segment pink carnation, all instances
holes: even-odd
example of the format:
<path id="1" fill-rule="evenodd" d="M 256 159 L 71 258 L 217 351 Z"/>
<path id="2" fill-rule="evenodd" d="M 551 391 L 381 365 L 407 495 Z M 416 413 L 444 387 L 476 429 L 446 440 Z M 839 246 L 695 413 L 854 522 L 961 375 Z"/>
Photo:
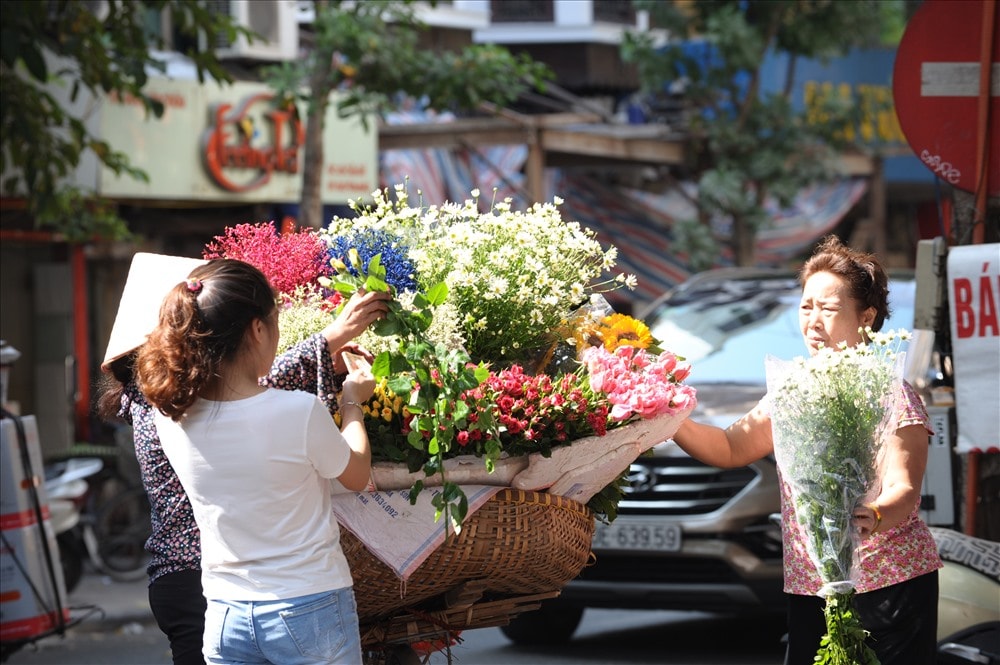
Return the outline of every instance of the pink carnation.
<path id="1" fill-rule="evenodd" d="M 690 372 L 689 366 L 679 363 L 675 355 L 665 351 L 654 357 L 644 350 L 622 345 L 610 353 L 604 346 L 588 347 L 583 354 L 583 360 L 587 367 L 591 389 L 606 396 L 612 407 L 610 416 L 613 420 L 622 421 L 635 416 L 646 419 L 665 414 L 673 414 L 696 403 L 694 388 L 680 383 Z"/>

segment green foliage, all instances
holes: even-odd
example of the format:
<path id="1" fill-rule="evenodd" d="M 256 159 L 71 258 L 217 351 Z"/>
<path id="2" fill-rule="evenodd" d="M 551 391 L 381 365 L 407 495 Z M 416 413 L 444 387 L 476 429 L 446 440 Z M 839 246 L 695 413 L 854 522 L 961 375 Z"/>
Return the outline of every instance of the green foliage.
<path id="1" fill-rule="evenodd" d="M 603 488 L 588 501 L 587 506 L 606 523 L 610 524 L 617 518 L 619 503 L 625 495 L 624 488 L 628 487 L 628 468 L 625 468 L 617 478 Z"/>
<path id="2" fill-rule="evenodd" d="M 500 453 L 498 429 L 490 409 L 484 404 L 474 404 L 477 412 L 473 414 L 468 393 L 485 381 L 490 373 L 485 363 L 473 364 L 465 351 L 433 343 L 425 336 L 433 317 L 433 308 L 442 304 L 448 296 L 447 286 L 441 282 L 416 295 L 411 308 L 404 308 L 395 298 L 389 302 L 387 315 L 373 326 L 375 334 L 398 337 L 398 348 L 378 354 L 372 366 L 374 378 L 387 380 L 387 388 L 396 395 L 404 396 L 407 409 L 415 418 L 406 440 L 415 453 L 405 456 L 413 471 L 413 461 L 421 465 L 426 477 L 440 475 L 442 490 L 432 498 L 436 520 L 443 515 L 458 531 L 468 512 L 468 500 L 461 487 L 446 478 L 443 463 L 447 455 L 456 445 L 458 431 L 477 429 L 490 433 L 492 442 L 486 447 L 485 464 L 487 471 L 492 472 Z M 347 254 L 352 270 L 338 258 L 333 260 L 336 275 L 332 278 L 321 278 L 321 283 L 338 291 L 347 299 L 358 290 L 394 293 L 394 289 L 385 281 L 386 271 L 378 254 L 371 258 L 366 270 L 356 249 L 352 248 Z M 414 504 L 423 486 L 423 481 L 417 481 L 410 490 L 410 501 Z"/>
<path id="3" fill-rule="evenodd" d="M 762 206 L 769 195 L 786 205 L 801 188 L 835 175 L 834 152 L 848 144 L 845 130 L 863 110 L 833 98 L 822 100 L 821 122 L 806 122 L 806 114 L 793 109 L 786 92 L 762 94 L 759 89 L 762 62 L 769 53 L 824 60 L 848 53 L 849 48 L 891 42 L 903 21 L 903 2 L 856 1 L 738 0 L 701 1 L 682 5 L 658 0 L 633 0 L 636 8 L 650 11 L 653 25 L 667 30 L 673 39 L 661 47 L 647 34 L 628 34 L 621 50 L 624 59 L 635 64 L 646 92 L 657 94 L 671 83 L 682 83 L 691 145 L 688 177 L 699 182 L 698 215 L 702 235 L 711 236 L 710 222 L 715 218 L 732 218 L 734 229 L 731 238 L 713 238 L 713 242 L 730 241 L 740 264 L 753 263 L 753 236 L 770 221 Z M 696 241 L 689 224 L 678 249 L 701 257 L 712 242 Z M 707 57 L 698 59 L 685 49 L 684 39 L 705 44 Z"/>
<path id="4" fill-rule="evenodd" d="M 316 91 L 339 89 L 344 94 L 337 105 L 341 117 L 358 116 L 365 122 L 368 115 L 387 108 L 397 94 L 426 98 L 430 107 L 439 110 L 472 110 L 484 101 L 503 106 L 516 98 L 520 92 L 532 86 L 540 88 L 553 76 L 546 67 L 523 55 L 516 56 L 504 48 L 493 45 L 472 45 L 459 52 L 435 52 L 419 45 L 420 34 L 427 27 L 418 21 L 411 1 L 365 2 L 333 2 L 315 1 L 315 41 L 312 52 L 303 60 L 268 68 L 268 82 L 284 97 L 298 96 L 314 105 L 326 97 Z"/>
<path id="5" fill-rule="evenodd" d="M 872 341 L 840 349 L 822 347 L 812 357 L 786 362 L 769 357 L 767 367 L 775 457 L 783 476 L 792 488 L 796 519 L 806 536 L 805 547 L 824 585 L 827 631 L 816 661 L 833 665 L 870 663 L 873 657 L 864 645 L 865 632 L 851 605 L 856 574 L 855 557 L 859 541 L 853 522 L 854 509 L 876 489 L 882 444 L 893 429 L 901 393 L 902 356 L 897 349 L 910 335 L 903 330 L 877 334 L 866 328 L 862 332 Z"/>
<path id="6" fill-rule="evenodd" d="M 853 605 L 854 591 L 828 596 L 824 608 L 824 615 L 827 631 L 821 640 L 820 647 L 814 661 L 818 665 L 880 665 L 877 656 L 865 641 L 869 633 L 864 629 Z"/>
<path id="7" fill-rule="evenodd" d="M 111 171 L 146 181 L 146 174 L 130 165 L 127 156 L 90 133 L 82 114 L 78 114 L 53 95 L 54 86 L 62 86 L 70 103 L 81 101 L 80 94 L 132 97 L 139 101 L 149 115 L 161 117 L 163 104 L 143 93 L 151 70 L 162 70 L 164 66 L 152 56 L 151 49 L 165 48 L 162 38 L 148 28 L 164 14 L 190 44 L 197 45 L 200 37 L 224 34 L 231 38 L 248 32 L 235 26 L 228 16 L 213 12 L 196 0 L 148 0 L 104 3 L 105 14 L 93 13 L 89 3 L 70 0 L 17 0 L 5 2 L 0 21 L 0 134 L 0 168 L 5 173 L 4 195 L 16 196 L 22 191 L 36 224 L 63 233 L 70 241 L 83 241 L 93 237 L 126 238 L 128 230 L 110 202 L 65 182 L 89 152 Z M 201 81 L 206 76 L 227 82 L 229 78 L 212 51 L 190 46 L 183 52 L 194 61 Z"/>

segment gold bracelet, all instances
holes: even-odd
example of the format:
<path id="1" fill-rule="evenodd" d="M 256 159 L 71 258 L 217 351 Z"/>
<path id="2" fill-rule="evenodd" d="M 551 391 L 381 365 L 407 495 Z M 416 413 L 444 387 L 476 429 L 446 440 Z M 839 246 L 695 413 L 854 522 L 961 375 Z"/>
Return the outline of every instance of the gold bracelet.
<path id="1" fill-rule="evenodd" d="M 339 407 L 346 406 L 354 406 L 359 408 L 363 414 L 364 410 L 363 404 L 353 401 L 343 401 L 339 403 Z"/>
<path id="2" fill-rule="evenodd" d="M 882 520 L 882 516 L 879 508 L 877 504 L 873 503 L 870 503 L 866 506 L 871 509 L 874 515 L 875 523 L 871 529 L 871 533 L 875 533 L 880 525 Z"/>

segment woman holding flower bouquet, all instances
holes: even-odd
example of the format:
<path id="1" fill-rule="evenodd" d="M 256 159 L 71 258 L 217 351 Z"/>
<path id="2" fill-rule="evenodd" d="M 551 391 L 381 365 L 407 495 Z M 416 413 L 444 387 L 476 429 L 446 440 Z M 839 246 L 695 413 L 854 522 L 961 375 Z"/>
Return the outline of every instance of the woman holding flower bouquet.
<path id="1" fill-rule="evenodd" d="M 854 454 L 836 445 L 813 444 L 805 427 L 793 428 L 799 456 L 783 457 L 784 424 L 800 425 L 787 402 L 796 402 L 773 387 L 787 387 L 791 382 L 773 384 L 769 373 L 769 393 L 754 409 L 724 430 L 687 419 L 672 438 L 684 450 L 705 463 L 721 467 L 738 467 L 775 453 L 782 485 L 782 531 L 784 545 L 784 587 L 789 599 L 787 665 L 822 663 L 881 662 L 882 665 L 931 665 L 935 660 L 939 568 L 941 566 L 933 536 L 917 513 L 928 453 L 928 414 L 913 389 L 900 378 L 885 392 L 891 406 L 886 406 L 885 434 L 872 436 L 862 448 L 873 454 L 870 463 L 857 463 Z M 819 356 L 845 358 L 866 347 L 868 336 L 879 331 L 889 311 L 886 271 L 874 256 L 846 248 L 836 237 L 827 237 L 799 272 L 802 288 L 799 328 L 811 356 L 803 365 Z M 854 467 L 872 467 L 869 481 L 844 511 L 843 528 L 833 527 L 818 537 L 807 508 L 812 506 L 816 524 L 835 522 L 837 510 L 829 504 L 810 504 L 808 500 L 821 493 L 819 479 L 806 479 L 801 485 L 812 489 L 799 492 L 800 484 L 792 482 L 796 469 L 813 468 L 808 458 L 822 458 L 827 466 L 838 468 L 832 475 L 832 492 L 848 495 L 844 479 Z M 839 404 L 840 394 L 823 384 L 822 372 L 816 382 L 800 381 L 789 394 L 818 395 L 825 416 Z M 841 574 L 829 573 L 826 547 L 838 539 L 847 544 Z M 852 636 L 838 635 L 840 628 L 857 619 L 867 633 L 855 630 L 858 650 L 836 652 L 830 643 L 851 642 Z M 820 440 L 840 441 L 838 432 L 819 432 Z M 845 598 L 853 603 L 838 610 L 829 598 Z M 825 421 L 824 430 L 838 430 L 843 420 Z M 873 402 L 875 411 L 888 400 Z M 809 420 L 800 411 L 798 421 Z"/>
<path id="2" fill-rule="evenodd" d="M 103 368 L 110 375 L 100 402 L 101 412 L 110 418 L 117 415 L 132 425 L 137 456 L 152 508 L 153 533 L 146 545 L 151 555 L 149 599 L 158 625 L 169 638 L 174 664 L 194 665 L 205 662 L 202 653 L 202 638 L 205 622 L 205 604 L 201 582 L 201 541 L 189 501 L 164 453 L 153 417 L 154 410 L 135 384 L 134 368 L 137 349 L 110 349 Z M 387 294 L 359 292 L 347 302 L 342 313 L 320 332 L 302 341 L 274 361 L 269 374 L 260 380 L 261 385 L 290 390 L 302 390 L 317 395 L 331 414 L 338 410 L 338 401 L 351 398 L 340 393 L 347 370 L 341 352 L 345 350 L 368 355 L 351 342 L 372 323 L 385 315 Z"/>

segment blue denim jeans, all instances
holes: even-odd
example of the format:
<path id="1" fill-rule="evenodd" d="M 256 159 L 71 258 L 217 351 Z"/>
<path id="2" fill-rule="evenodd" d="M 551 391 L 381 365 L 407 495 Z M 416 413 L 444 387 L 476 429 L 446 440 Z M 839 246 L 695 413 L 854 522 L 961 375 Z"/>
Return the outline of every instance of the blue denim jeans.
<path id="1" fill-rule="evenodd" d="M 361 665 L 362 659 L 357 609 L 353 589 L 348 588 L 277 601 L 231 601 L 209 600 L 204 635 L 204 655 L 207 663 L 232 665 L 241 664 L 304 665 Z"/>

